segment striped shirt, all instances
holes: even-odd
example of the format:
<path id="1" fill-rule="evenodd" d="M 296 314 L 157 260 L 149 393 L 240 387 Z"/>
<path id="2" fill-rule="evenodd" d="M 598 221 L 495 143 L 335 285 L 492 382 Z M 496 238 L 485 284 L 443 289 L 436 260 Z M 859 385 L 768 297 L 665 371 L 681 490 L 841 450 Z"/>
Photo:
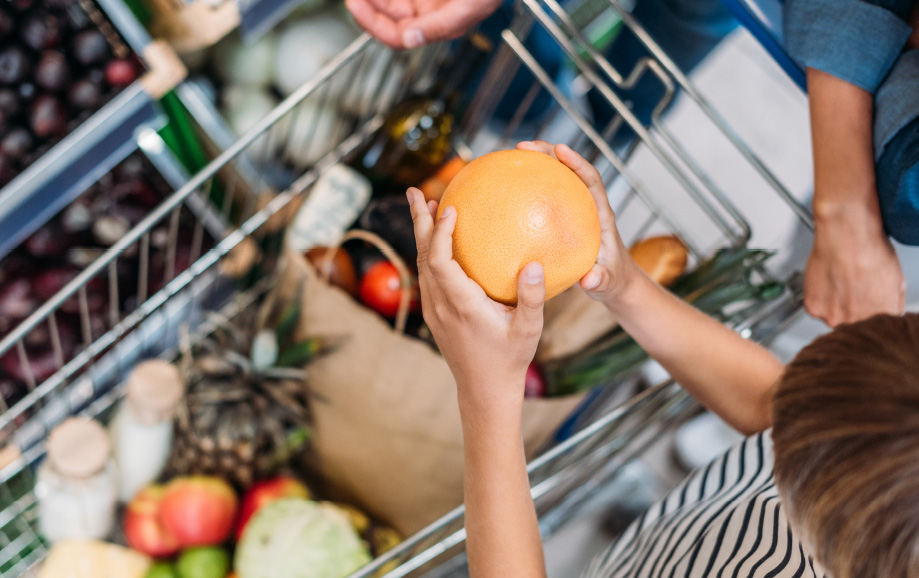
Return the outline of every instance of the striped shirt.
<path id="1" fill-rule="evenodd" d="M 675 489 L 632 524 L 611 548 L 592 562 L 583 575 L 589 578 L 827 578 L 824 572 L 794 536 L 786 518 L 775 487 L 772 472 L 774 462 L 770 430 L 748 438 L 706 467 L 695 471 Z"/>

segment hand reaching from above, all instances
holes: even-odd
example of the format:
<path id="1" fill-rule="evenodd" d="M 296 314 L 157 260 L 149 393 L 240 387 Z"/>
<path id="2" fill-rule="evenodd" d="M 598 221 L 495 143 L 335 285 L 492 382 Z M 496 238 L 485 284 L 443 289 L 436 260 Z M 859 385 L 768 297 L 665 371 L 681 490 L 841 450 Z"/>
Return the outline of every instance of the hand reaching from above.
<path id="1" fill-rule="evenodd" d="M 359 25 L 384 44 L 397 49 L 408 49 L 434 42 L 456 38 L 464 33 L 497 9 L 501 0 L 346 0 L 347 7 Z"/>

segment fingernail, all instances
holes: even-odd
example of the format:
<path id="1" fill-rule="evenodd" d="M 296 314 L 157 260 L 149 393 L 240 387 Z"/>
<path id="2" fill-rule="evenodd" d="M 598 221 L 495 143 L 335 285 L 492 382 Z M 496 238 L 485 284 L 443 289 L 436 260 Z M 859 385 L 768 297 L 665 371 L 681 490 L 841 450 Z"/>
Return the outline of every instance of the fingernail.
<path id="1" fill-rule="evenodd" d="M 543 281 L 544 273 L 543 266 L 539 263 L 535 263 L 529 266 L 526 277 L 526 281 L 528 284 L 535 285 Z"/>
<path id="2" fill-rule="evenodd" d="M 588 275 L 584 282 L 584 288 L 587 290 L 591 290 L 596 288 L 599 284 L 601 279 L 601 274 L 595 271 L 591 271 Z"/>
<path id="3" fill-rule="evenodd" d="M 411 49 L 423 45 L 425 42 L 424 36 L 421 30 L 417 29 L 408 29 L 403 32 L 403 43 L 405 47 Z"/>
<path id="4" fill-rule="evenodd" d="M 454 207 L 451 205 L 446 206 L 443 211 L 440 219 L 444 219 L 448 217 L 453 215 L 455 211 Z"/>
<path id="5" fill-rule="evenodd" d="M 407 190 L 406 193 L 407 199 L 409 203 L 410 206 L 413 205 L 414 200 L 414 196 L 411 191 L 412 190 Z"/>

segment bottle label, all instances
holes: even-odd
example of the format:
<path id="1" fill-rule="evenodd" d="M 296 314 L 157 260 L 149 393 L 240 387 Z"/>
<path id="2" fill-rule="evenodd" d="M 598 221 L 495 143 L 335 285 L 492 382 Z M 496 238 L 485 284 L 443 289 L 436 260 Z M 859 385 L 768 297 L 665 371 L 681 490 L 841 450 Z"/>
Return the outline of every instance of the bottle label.
<path id="1" fill-rule="evenodd" d="M 286 242 L 289 247 L 299 252 L 304 252 L 316 246 L 329 246 L 339 242 L 347 229 L 355 222 L 370 200 L 371 192 L 371 185 L 368 179 L 353 169 L 341 164 L 332 167 L 316 181 L 309 195 L 299 210 L 287 233 Z"/>

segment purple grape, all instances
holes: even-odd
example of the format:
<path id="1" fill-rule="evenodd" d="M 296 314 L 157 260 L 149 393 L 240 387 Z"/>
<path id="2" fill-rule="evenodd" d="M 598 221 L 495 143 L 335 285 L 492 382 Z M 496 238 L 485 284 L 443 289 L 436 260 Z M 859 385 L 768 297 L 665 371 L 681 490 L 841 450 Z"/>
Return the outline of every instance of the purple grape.
<path id="1" fill-rule="evenodd" d="M 11 15 L 7 12 L 1 9 L 0 10 L 0 37 L 5 37 L 12 32 L 15 22 Z"/>
<path id="2" fill-rule="evenodd" d="M 128 60 L 113 60 L 107 64 L 105 71 L 106 80 L 108 84 L 114 87 L 123 87 L 129 85 L 137 79 L 138 75 L 136 68 L 133 63 Z"/>
<path id="3" fill-rule="evenodd" d="M 42 54 L 35 72 L 35 79 L 37 84 L 44 89 L 51 91 L 57 91 L 63 88 L 69 82 L 69 67 L 66 59 L 63 54 L 57 51 L 47 51 Z"/>
<path id="4" fill-rule="evenodd" d="M 14 160 L 7 156 L 0 153 L 0 187 L 11 181 L 16 175 L 16 166 Z"/>
<path id="5" fill-rule="evenodd" d="M 32 292 L 29 279 L 22 277 L 12 279 L 0 287 L 0 317 L 8 319 L 13 322 L 16 323 L 24 319 L 29 315 L 37 308 L 38 304 Z"/>
<path id="6" fill-rule="evenodd" d="M 0 88 L 0 113 L 9 119 L 13 118 L 19 115 L 21 111 L 20 99 L 16 92 L 7 88 Z"/>
<path id="7" fill-rule="evenodd" d="M 22 99 L 31 99 L 35 94 L 36 90 L 35 85 L 29 82 L 24 82 L 19 85 L 19 94 Z"/>
<path id="8" fill-rule="evenodd" d="M 14 84 L 20 82 L 30 74 L 29 58 L 22 49 L 14 46 L 6 48 L 0 52 L 0 83 L 5 84 Z"/>
<path id="9" fill-rule="evenodd" d="M 68 101 L 74 108 L 85 110 L 93 109 L 97 108 L 101 101 L 102 95 L 99 85 L 87 79 L 82 79 L 73 84 L 68 92 Z"/>
<path id="10" fill-rule="evenodd" d="M 0 153 L 14 159 L 22 158 L 33 149 L 34 141 L 29 131 L 24 128 L 16 128 L 9 132 L 0 142 Z"/>
<path id="11" fill-rule="evenodd" d="M 15 9 L 21 12 L 23 12 L 31 8 L 34 4 L 34 0 L 12 0 L 11 4 L 12 4 Z"/>
<path id="12" fill-rule="evenodd" d="M 66 130 L 66 120 L 63 107 L 58 99 L 52 95 L 44 94 L 37 98 L 32 107 L 30 118 L 30 125 L 34 134 L 40 138 L 46 138 L 60 135 Z"/>
<path id="13" fill-rule="evenodd" d="M 64 254 L 72 240 L 64 233 L 63 229 L 57 220 L 52 220 L 32 234 L 24 243 L 25 248 L 33 257 L 40 258 L 45 258 L 58 257 Z"/>
<path id="14" fill-rule="evenodd" d="M 49 13 L 42 15 L 35 15 L 26 20 L 21 29 L 20 35 L 24 43 L 32 49 L 38 52 L 56 46 L 60 41 L 60 24 L 57 18 Z"/>
<path id="15" fill-rule="evenodd" d="M 75 56 L 78 61 L 85 66 L 87 66 L 99 63 L 107 59 L 111 53 L 109 45 L 102 33 L 94 29 L 86 29 L 77 34 L 73 41 L 73 47 Z"/>

